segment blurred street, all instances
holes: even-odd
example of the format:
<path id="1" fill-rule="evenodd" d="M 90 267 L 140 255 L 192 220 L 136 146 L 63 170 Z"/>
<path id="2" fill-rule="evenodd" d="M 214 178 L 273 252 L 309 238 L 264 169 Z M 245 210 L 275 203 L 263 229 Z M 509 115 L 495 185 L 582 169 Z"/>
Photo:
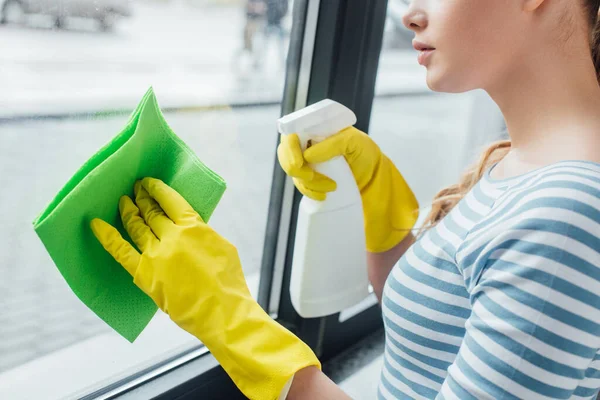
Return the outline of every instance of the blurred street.
<path id="1" fill-rule="evenodd" d="M 253 61 L 240 59 L 245 15 L 240 5 L 193 6 L 186 2 L 156 2 L 133 2 L 133 16 L 119 21 L 112 32 L 98 32 L 94 20 L 73 19 L 65 29 L 53 30 L 44 16 L 30 16 L 28 26 L 12 25 L 0 26 L 0 118 L 131 109 L 149 86 L 153 86 L 164 108 L 280 101 L 283 89 L 286 51 L 292 16 L 288 15 L 282 25 L 287 33 L 281 40 L 274 35 L 266 39 L 257 34 L 261 52 L 256 55 L 259 66 L 252 68 Z M 425 91 L 424 70 L 416 62 L 416 53 L 410 48 L 410 39 L 402 38 L 395 49 L 386 49 L 382 57 L 378 93 Z"/>
<path id="2" fill-rule="evenodd" d="M 3 116 L 107 110 L 132 107 L 149 86 L 154 86 L 159 96 L 169 102 L 177 100 L 180 104 L 209 103 L 226 104 L 231 92 L 240 87 L 239 92 L 251 94 L 253 88 L 259 87 L 256 77 L 249 82 L 235 79 L 233 65 L 235 53 L 240 47 L 244 15 L 240 7 L 197 8 L 167 3 L 135 4 L 133 18 L 120 21 L 113 32 L 97 32 L 87 25 L 93 21 L 83 21 L 67 30 L 54 30 L 43 27 L 28 29 L 18 26 L 0 27 L 0 84 L 4 89 L 0 95 L 0 111 Z M 265 88 L 264 94 L 278 97 L 282 78 L 266 74 L 261 79 Z"/>

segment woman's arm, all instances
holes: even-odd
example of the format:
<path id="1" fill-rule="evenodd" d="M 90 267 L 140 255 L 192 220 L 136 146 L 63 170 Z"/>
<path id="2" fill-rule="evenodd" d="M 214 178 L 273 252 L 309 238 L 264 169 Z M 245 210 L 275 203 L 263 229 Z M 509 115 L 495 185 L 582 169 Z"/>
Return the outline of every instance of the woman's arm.
<path id="1" fill-rule="evenodd" d="M 376 295 L 380 303 L 381 303 L 382 294 L 385 283 L 389 274 L 396 263 L 414 242 L 415 238 L 411 232 L 409 235 L 389 251 L 381 253 L 373 253 L 369 252 L 367 258 L 369 279 L 374 289 Z"/>
<path id="2" fill-rule="evenodd" d="M 346 394 L 332 381 L 322 372 L 317 367 L 308 367 L 299 371 L 294 375 L 293 382 L 286 400 L 351 400 L 351 398 Z"/>

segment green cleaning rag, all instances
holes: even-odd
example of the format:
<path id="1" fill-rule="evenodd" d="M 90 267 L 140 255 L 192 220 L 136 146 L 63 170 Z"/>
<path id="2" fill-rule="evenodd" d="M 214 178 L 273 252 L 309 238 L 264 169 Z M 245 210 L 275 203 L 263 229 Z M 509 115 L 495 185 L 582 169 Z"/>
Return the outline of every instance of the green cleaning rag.
<path id="1" fill-rule="evenodd" d="M 134 284 L 131 276 L 103 248 L 94 236 L 89 226 L 91 219 L 98 217 L 118 228 L 123 236 L 127 238 L 118 211 L 118 200 L 123 195 L 132 195 L 135 181 L 144 177 L 159 178 L 174 188 L 191 204 L 204 220 L 208 220 L 222 196 L 226 186 L 224 180 L 202 163 L 188 146 L 169 128 L 159 108 L 154 92 L 150 89 L 140 103 L 123 130 L 109 143 L 88 160 L 55 197 L 50 204 L 34 222 L 34 228 L 66 282 L 81 301 L 110 326 L 132 343 L 150 321 L 158 309 L 153 301 Z"/>

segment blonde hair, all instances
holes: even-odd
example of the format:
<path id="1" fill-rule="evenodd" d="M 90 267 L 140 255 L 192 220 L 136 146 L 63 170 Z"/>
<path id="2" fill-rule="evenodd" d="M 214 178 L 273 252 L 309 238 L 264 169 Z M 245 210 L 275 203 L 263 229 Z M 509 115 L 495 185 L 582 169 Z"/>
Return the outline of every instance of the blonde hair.
<path id="1" fill-rule="evenodd" d="M 431 209 L 419 231 L 419 235 L 429 229 L 433 227 L 445 217 L 473 187 L 483 176 L 484 174 L 491 166 L 500 161 L 508 154 L 511 148 L 511 142 L 508 140 L 494 142 L 485 150 L 477 163 L 469 168 L 463 175 L 458 183 L 442 190 L 435 196 L 432 202 Z M 591 27 L 591 52 L 596 71 L 597 77 L 600 83 L 600 27 L 599 16 L 600 0 L 585 0 L 585 7 L 588 12 L 589 20 Z"/>
<path id="2" fill-rule="evenodd" d="M 487 169 L 504 158 L 511 148 L 511 143 L 508 139 L 494 143 L 487 148 L 482 155 L 477 163 L 469 168 L 463 175 L 458 183 L 443 189 L 437 193 L 432 202 L 430 211 L 426 218 L 420 231 L 421 233 L 434 226 L 446 216 L 455 206 L 472 188 L 483 176 Z"/>
<path id="3" fill-rule="evenodd" d="M 598 21 L 599 13 L 598 8 L 600 8 L 600 1 L 596 0 L 597 5 L 596 7 L 597 11 L 593 14 L 596 16 L 596 20 L 594 28 L 592 29 L 591 46 L 592 56 L 596 70 L 598 80 L 600 81 L 600 21 Z"/>

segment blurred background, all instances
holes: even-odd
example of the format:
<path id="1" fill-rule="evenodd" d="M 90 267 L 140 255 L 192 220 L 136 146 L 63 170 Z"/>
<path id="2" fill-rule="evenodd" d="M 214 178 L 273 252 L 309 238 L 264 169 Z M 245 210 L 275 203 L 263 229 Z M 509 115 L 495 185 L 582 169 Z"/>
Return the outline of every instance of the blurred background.
<path id="1" fill-rule="evenodd" d="M 252 291 L 256 289 L 263 248 L 277 140 L 275 121 L 279 118 L 294 5 L 292 0 L 0 0 L 0 227 L 0 398 L 60 398 L 126 375 L 199 343 L 159 315 L 133 346 L 121 339 L 75 298 L 33 231 L 31 222 L 73 174 L 96 151 L 118 133 L 149 86 L 153 86 L 170 126 L 196 151 L 201 160 L 225 178 L 229 187 L 210 224 L 237 246 Z M 424 69 L 418 65 L 411 42 L 413 35 L 400 22 L 407 6 L 402 0 L 389 0 L 383 48 L 380 59 L 370 133 L 400 168 L 424 206 L 442 186 L 453 183 L 481 146 L 502 134 L 503 123 L 490 99 L 478 92 L 453 96 L 434 94 L 427 89 Z M 42 395 L 26 384 L 32 376 L 48 376 Z M 72 365 L 69 377 L 50 374 L 57 366 Z"/>
<path id="2" fill-rule="evenodd" d="M 145 91 L 150 81 L 156 87 L 165 87 L 161 96 L 169 105 L 210 104 L 215 102 L 229 104 L 279 101 L 284 81 L 283 77 L 292 19 L 293 0 L 0 0 L 0 88 L 0 117 L 46 113 L 86 112 L 127 107 Z M 405 66 L 409 63 L 418 70 L 412 54 L 412 35 L 400 22 L 406 6 L 402 0 L 390 0 L 386 29 L 386 46 L 396 55 L 393 66 Z"/>

